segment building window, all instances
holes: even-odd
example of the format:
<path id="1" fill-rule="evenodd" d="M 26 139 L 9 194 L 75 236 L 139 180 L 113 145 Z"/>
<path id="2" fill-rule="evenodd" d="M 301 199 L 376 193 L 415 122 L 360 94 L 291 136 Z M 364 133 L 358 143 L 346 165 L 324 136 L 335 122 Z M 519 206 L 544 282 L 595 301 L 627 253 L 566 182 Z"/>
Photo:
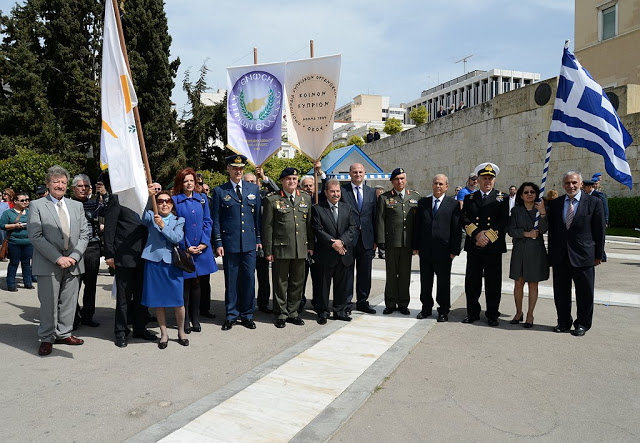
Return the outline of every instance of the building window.
<path id="1" fill-rule="evenodd" d="M 617 4 L 614 4 L 607 7 L 600 9 L 599 14 L 600 42 L 614 37 L 617 35 Z"/>
<path id="2" fill-rule="evenodd" d="M 384 109 L 383 107 L 382 112 L 383 113 L 387 113 L 388 111 L 388 109 Z"/>

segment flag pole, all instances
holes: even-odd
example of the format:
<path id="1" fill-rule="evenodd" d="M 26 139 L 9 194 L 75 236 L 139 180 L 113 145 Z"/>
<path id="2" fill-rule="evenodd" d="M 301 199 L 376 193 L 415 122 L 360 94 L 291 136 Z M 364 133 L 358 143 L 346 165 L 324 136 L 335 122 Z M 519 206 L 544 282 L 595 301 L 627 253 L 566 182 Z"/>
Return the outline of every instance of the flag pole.
<path id="1" fill-rule="evenodd" d="M 134 106 L 133 110 L 137 133 L 147 180 L 147 184 L 151 184 L 152 180 L 144 138 L 142 128 L 138 106 Z M 129 76 L 133 82 L 133 77 L 131 71 L 124 37 L 117 0 L 111 0 L 114 11 L 122 53 L 123 53 Z M 152 200 L 154 214 L 158 215 L 157 203 L 154 197 Z"/>
<path id="2" fill-rule="evenodd" d="M 315 204 L 318 204 L 318 195 L 319 185 L 317 177 L 318 177 L 318 173 L 320 168 L 316 168 L 314 164 L 314 176 L 315 200 Z M 310 58 L 314 58 L 314 41 L 312 38 L 310 41 Z M 316 159 L 317 162 L 320 159 Z"/>

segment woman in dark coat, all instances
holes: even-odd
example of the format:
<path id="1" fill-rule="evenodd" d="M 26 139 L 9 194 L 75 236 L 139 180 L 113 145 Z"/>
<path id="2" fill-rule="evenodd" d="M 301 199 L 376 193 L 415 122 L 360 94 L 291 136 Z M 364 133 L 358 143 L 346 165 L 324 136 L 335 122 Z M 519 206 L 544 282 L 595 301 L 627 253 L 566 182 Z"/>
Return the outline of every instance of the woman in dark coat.
<path id="1" fill-rule="evenodd" d="M 174 181 L 174 194 L 173 198 L 175 211 L 178 217 L 185 218 L 184 237 L 179 246 L 185 249 L 192 255 L 196 269 L 194 273 L 183 272 L 184 284 L 185 333 L 201 332 L 200 317 L 200 301 L 201 291 L 199 283 L 199 277 L 216 272 L 218 268 L 215 262 L 211 246 L 212 219 L 210 215 L 209 204 L 206 196 L 195 191 L 196 172 L 189 167 L 178 172 Z"/>
<path id="2" fill-rule="evenodd" d="M 512 210 L 506 232 L 513 238 L 513 246 L 511 258 L 509 278 L 515 280 L 514 291 L 514 296 L 516 308 L 516 313 L 510 324 L 517 324 L 523 320 L 524 315 L 522 310 L 524 285 L 527 281 L 529 290 L 529 305 L 524 328 L 532 328 L 534 318 L 533 314 L 538 296 L 538 282 L 549 279 L 549 264 L 542 234 L 546 232 L 548 227 L 544 202 L 540 198 L 540 188 L 532 182 L 525 182 L 519 188 L 516 195 L 516 204 Z M 533 229 L 537 211 L 541 212 L 538 229 Z"/>

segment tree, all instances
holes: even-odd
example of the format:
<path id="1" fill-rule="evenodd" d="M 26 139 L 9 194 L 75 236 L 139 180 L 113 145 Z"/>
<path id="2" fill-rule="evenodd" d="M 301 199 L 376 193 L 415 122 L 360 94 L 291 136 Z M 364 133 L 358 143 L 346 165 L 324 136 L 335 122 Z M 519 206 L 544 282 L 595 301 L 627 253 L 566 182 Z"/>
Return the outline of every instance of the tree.
<path id="1" fill-rule="evenodd" d="M 385 122 L 385 127 L 384 125 L 383 131 L 389 135 L 393 135 L 402 131 L 403 127 L 402 123 L 399 119 L 395 118 L 392 117 Z"/>
<path id="2" fill-rule="evenodd" d="M 180 62 L 179 57 L 170 62 L 170 47 L 172 39 L 168 31 L 168 25 L 163 0 L 126 0 L 122 16 L 123 33 L 125 38 L 134 85 L 138 99 L 140 116 L 152 174 L 155 179 L 162 180 L 171 179 L 177 170 L 187 165 L 198 167 L 182 150 L 182 138 L 178 132 L 177 115 L 171 108 L 171 95 Z"/>
<path id="3" fill-rule="evenodd" d="M 36 153 L 30 149 L 22 147 L 18 147 L 15 154 L 10 157 L 0 161 L 0 189 L 8 187 L 12 188 L 16 191 L 25 191 L 34 196 L 35 188 L 39 185 L 45 183 L 45 176 L 47 169 L 54 165 L 59 165 L 64 167 L 69 173 L 71 177 L 80 172 L 78 168 L 70 163 L 61 159 L 60 156 L 41 153 Z"/>
<path id="4" fill-rule="evenodd" d="M 417 108 L 413 109 L 410 113 L 410 118 L 417 124 L 415 125 L 420 125 L 424 124 L 427 120 L 429 115 L 426 109 L 423 105 L 422 105 Z"/>
<path id="5" fill-rule="evenodd" d="M 91 166 L 86 157 L 99 146 L 99 92 L 98 75 L 100 67 L 99 55 L 101 44 L 103 5 L 93 0 L 29 0 L 23 5 L 15 5 L 10 16 L 1 17 L 1 30 L 4 36 L 0 51 L 0 74 L 2 81 L 10 90 L 3 90 L 0 103 L 0 152 L 4 157 L 14 154 L 18 146 L 27 146 L 39 152 L 56 153 L 77 164 L 84 170 Z M 93 166 L 97 171 L 97 158 Z"/>
<path id="6" fill-rule="evenodd" d="M 364 145 L 364 141 L 362 137 L 355 135 L 354 135 L 350 137 L 347 142 L 347 146 L 356 145 L 359 147 L 361 147 Z"/>

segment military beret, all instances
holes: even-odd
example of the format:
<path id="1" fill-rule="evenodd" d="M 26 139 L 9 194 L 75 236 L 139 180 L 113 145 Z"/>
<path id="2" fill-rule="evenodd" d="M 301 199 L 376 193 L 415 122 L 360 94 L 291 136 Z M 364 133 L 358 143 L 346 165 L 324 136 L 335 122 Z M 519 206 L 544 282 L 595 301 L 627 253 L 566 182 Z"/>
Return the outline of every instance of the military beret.
<path id="1" fill-rule="evenodd" d="M 477 176 L 489 175 L 495 177 L 499 174 L 500 170 L 498 166 L 489 162 L 485 162 L 487 163 L 482 163 L 476 167 L 474 171 Z"/>
<path id="2" fill-rule="evenodd" d="M 226 156 L 225 161 L 228 166 L 240 167 L 244 167 L 247 161 L 247 157 L 243 155 L 230 155 L 232 156 Z"/>
<path id="3" fill-rule="evenodd" d="M 602 174 L 600 173 L 594 173 L 591 180 L 593 180 L 595 182 L 600 181 L 602 177 L 601 178 Z"/>
<path id="4" fill-rule="evenodd" d="M 299 171 L 295 168 L 289 167 L 290 168 L 285 168 L 281 173 L 279 179 L 280 180 L 281 180 L 286 177 L 291 175 L 295 175 L 297 176 L 299 175 Z"/>
<path id="5" fill-rule="evenodd" d="M 401 174 L 404 174 L 405 172 L 403 168 L 397 168 L 393 170 L 391 174 L 390 180 L 392 180 L 397 176 Z"/>

